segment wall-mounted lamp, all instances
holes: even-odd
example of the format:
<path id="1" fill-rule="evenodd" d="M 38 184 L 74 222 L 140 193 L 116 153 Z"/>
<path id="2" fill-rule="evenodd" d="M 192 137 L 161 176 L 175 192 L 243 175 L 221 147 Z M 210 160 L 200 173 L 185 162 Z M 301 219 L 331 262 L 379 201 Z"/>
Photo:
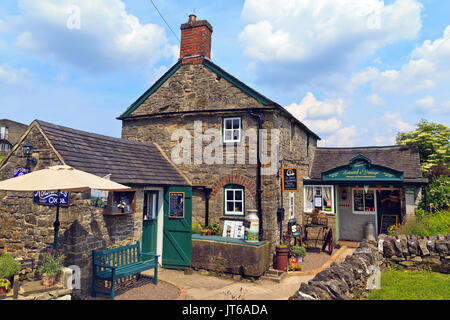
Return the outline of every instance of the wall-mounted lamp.
<path id="1" fill-rule="evenodd" d="M 30 164 L 34 167 L 37 163 L 37 159 L 33 157 L 32 156 L 33 145 L 29 143 L 28 143 L 23 146 L 23 154 L 25 158 L 26 156 L 27 162 L 27 166 L 30 166 Z"/>

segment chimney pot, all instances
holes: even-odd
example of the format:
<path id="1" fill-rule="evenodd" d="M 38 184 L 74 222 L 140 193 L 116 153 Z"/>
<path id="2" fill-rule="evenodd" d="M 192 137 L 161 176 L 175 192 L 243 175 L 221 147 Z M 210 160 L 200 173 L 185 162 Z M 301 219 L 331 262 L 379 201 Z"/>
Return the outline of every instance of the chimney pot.
<path id="1" fill-rule="evenodd" d="M 197 64 L 202 62 L 204 57 L 210 60 L 211 46 L 211 38 L 213 29 L 207 20 L 197 20 L 195 14 L 191 14 L 187 23 L 181 24 L 181 35 L 180 54 L 180 58 L 183 59 L 183 63 Z"/>

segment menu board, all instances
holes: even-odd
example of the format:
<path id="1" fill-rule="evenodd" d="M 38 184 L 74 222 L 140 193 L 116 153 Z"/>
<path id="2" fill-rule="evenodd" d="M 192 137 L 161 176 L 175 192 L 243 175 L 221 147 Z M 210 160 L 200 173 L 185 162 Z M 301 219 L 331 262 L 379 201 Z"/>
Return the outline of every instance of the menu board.
<path id="1" fill-rule="evenodd" d="M 381 224 L 380 233 L 387 234 L 388 232 L 389 227 L 393 225 L 397 225 L 398 223 L 398 215 L 389 215 L 383 214 L 381 218 Z"/>
<path id="2" fill-rule="evenodd" d="M 169 195 L 169 218 L 184 218 L 184 199 L 185 195 L 184 192 L 170 192 Z"/>
<path id="3" fill-rule="evenodd" d="M 286 192 L 298 192 L 298 168 L 283 168 L 282 171 L 282 181 L 283 191 Z"/>

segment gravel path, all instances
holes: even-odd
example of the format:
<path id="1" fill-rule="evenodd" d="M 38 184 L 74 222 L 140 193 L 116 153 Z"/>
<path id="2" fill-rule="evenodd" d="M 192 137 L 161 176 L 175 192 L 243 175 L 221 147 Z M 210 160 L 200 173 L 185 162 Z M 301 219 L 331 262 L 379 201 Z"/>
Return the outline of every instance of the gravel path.
<path id="1" fill-rule="evenodd" d="M 115 296 L 115 300 L 175 300 L 179 298 L 180 292 L 179 288 L 162 280 L 158 280 L 158 285 L 154 285 L 151 277 L 140 276 L 142 278 L 138 281 L 134 278 L 122 283 L 116 284 Z M 90 298 L 97 300 L 109 300 L 108 296 L 99 294 L 96 298 Z"/>

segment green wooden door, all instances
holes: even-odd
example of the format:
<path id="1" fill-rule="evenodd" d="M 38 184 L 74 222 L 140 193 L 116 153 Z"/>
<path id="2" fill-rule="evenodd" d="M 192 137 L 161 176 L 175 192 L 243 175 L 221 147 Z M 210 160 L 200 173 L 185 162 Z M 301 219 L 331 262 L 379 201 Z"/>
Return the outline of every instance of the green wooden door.
<path id="1" fill-rule="evenodd" d="M 165 189 L 164 200 L 164 219 L 162 266 L 166 268 L 177 269 L 184 269 L 191 266 L 192 223 L 192 187 L 171 187 Z"/>
<path id="2" fill-rule="evenodd" d="M 159 201 L 158 197 L 159 191 L 144 191 L 144 205 L 143 210 L 144 214 L 143 221 L 142 244 L 142 252 L 147 253 L 156 254 L 157 250 L 158 216 L 158 209 Z"/>

